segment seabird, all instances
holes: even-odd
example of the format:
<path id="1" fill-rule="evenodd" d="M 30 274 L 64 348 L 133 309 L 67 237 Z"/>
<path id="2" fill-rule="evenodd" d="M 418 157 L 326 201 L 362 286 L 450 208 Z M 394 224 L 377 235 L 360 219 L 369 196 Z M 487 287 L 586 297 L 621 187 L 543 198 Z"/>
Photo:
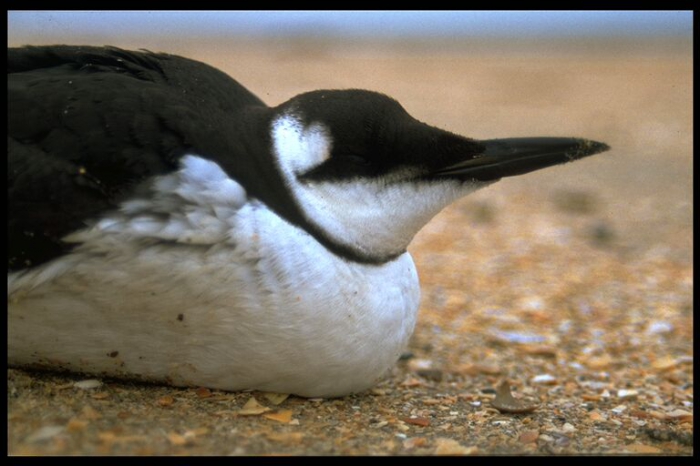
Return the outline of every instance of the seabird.
<path id="1" fill-rule="evenodd" d="M 256 389 L 312 397 L 337 397 L 371 388 L 395 364 L 413 331 L 419 304 L 419 283 L 414 263 L 406 248 L 416 233 L 439 211 L 457 199 L 502 179 L 607 151 L 604 143 L 578 138 L 544 137 L 479 140 L 457 135 L 413 119 L 392 97 L 365 90 L 320 90 L 304 93 L 271 108 L 232 78 L 211 66 L 175 55 L 89 46 L 32 46 L 8 49 L 8 363 L 12 366 L 45 368 L 187 386 L 200 386 L 228 390 Z"/>

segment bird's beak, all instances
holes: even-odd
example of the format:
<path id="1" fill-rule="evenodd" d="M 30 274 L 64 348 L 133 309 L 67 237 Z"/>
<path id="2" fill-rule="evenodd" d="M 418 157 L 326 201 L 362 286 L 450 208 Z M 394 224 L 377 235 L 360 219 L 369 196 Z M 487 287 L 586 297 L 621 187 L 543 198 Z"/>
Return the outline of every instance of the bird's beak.
<path id="1" fill-rule="evenodd" d="M 439 176 L 456 176 L 462 179 L 471 179 L 479 181 L 494 181 L 504 177 L 519 175 L 554 165 L 572 161 L 609 150 L 609 146 L 603 143 L 590 140 L 573 138 L 543 137 L 519 138 L 497 139 L 478 141 L 485 147 L 485 151 L 474 157 L 443 168 L 433 173 Z"/>

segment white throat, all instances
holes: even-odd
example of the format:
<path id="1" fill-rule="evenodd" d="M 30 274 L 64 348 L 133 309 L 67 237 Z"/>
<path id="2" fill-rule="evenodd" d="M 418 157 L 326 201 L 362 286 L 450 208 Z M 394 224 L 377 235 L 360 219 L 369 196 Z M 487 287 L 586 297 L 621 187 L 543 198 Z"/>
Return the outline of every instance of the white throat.
<path id="1" fill-rule="evenodd" d="M 384 257 L 394 256 L 403 252 L 418 231 L 443 208 L 457 199 L 483 187 L 483 183 L 468 184 L 449 179 L 443 181 L 423 182 L 402 176 L 400 169 L 391 175 L 383 178 L 353 178 L 343 181 L 330 181 L 318 182 L 300 181 L 300 176 L 317 166 L 330 157 L 333 141 L 329 131 L 319 122 L 306 127 L 292 115 L 287 114 L 275 119 L 272 124 L 273 147 L 283 176 L 293 195 L 310 222 L 321 228 L 332 241 L 360 252 L 363 256 Z"/>

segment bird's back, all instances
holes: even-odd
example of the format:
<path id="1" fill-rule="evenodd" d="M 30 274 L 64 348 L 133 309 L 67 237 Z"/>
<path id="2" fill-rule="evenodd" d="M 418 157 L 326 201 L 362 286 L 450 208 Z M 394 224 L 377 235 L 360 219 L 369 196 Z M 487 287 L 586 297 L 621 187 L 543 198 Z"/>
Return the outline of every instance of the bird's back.
<path id="1" fill-rule="evenodd" d="M 112 207 L 131 192 L 140 181 L 175 169 L 181 156 L 189 152 L 233 158 L 244 155 L 224 136 L 241 127 L 238 120 L 245 109 L 266 106 L 263 102 L 226 74 L 205 64 L 177 56 L 100 47 L 53 46 L 8 48 L 8 239 L 9 247 L 8 270 L 18 270 L 43 263 L 65 252 L 69 247 L 59 239 L 84 225 L 87 220 Z"/>

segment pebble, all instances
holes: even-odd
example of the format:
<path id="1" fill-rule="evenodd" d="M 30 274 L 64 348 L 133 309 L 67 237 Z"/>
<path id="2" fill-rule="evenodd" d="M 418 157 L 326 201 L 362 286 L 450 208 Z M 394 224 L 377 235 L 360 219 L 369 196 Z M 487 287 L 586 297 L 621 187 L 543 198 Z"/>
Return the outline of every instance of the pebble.
<path id="1" fill-rule="evenodd" d="M 536 441 L 540 435 L 538 430 L 526 430 L 521 433 L 518 439 L 519 443 L 532 443 Z"/>
<path id="2" fill-rule="evenodd" d="M 550 374 L 540 374 L 535 376 L 531 379 L 531 383 L 538 384 L 552 384 L 556 383 L 557 378 Z"/>
<path id="3" fill-rule="evenodd" d="M 679 361 L 670 356 L 666 356 L 656 360 L 652 364 L 652 368 L 663 371 L 670 369 L 678 365 Z"/>
<path id="4" fill-rule="evenodd" d="M 569 433 L 574 432 L 577 430 L 573 424 L 566 422 L 562 427 L 562 431 L 566 433 Z"/>
<path id="5" fill-rule="evenodd" d="M 614 362 L 612 357 L 606 354 L 599 357 L 594 357 L 589 359 L 585 361 L 586 366 L 587 366 L 591 369 L 597 370 L 602 369 L 607 367 Z"/>
<path id="6" fill-rule="evenodd" d="M 292 419 L 293 411 L 291 410 L 282 410 L 277 412 L 263 414 L 264 418 L 276 421 L 282 423 L 290 423 Z M 379 427 L 376 424 L 375 427 Z M 385 423 L 384 425 L 386 425 L 386 421 Z"/>
<path id="7" fill-rule="evenodd" d="M 433 368 L 433 361 L 429 359 L 411 359 L 408 365 L 411 371 L 428 370 Z"/>
<path id="8" fill-rule="evenodd" d="M 87 379 L 85 380 L 79 381 L 74 383 L 73 386 L 76 388 L 88 390 L 86 389 L 93 389 L 102 386 L 102 382 L 100 380 L 96 379 Z"/>
<path id="9" fill-rule="evenodd" d="M 627 406 L 623 405 L 619 405 L 617 406 L 611 410 L 612 412 L 616 414 L 620 414 L 626 410 L 627 408 Z"/>
<path id="10" fill-rule="evenodd" d="M 175 401 L 173 397 L 169 395 L 167 395 L 158 399 L 156 402 L 159 406 L 166 407 L 173 405 Z"/>
<path id="11" fill-rule="evenodd" d="M 430 425 L 431 423 L 430 419 L 429 419 L 422 417 L 405 417 L 401 419 L 401 420 L 408 424 L 417 425 L 417 426 L 426 427 Z"/>
<path id="12" fill-rule="evenodd" d="M 668 322 L 664 321 L 653 321 L 647 326 L 646 333 L 650 335 L 656 334 L 667 333 L 671 332 L 674 328 L 672 324 Z"/>
<path id="13" fill-rule="evenodd" d="M 607 382 L 593 381 L 584 381 L 580 383 L 581 386 L 588 387 L 594 390 L 598 390 L 605 389 L 611 385 Z"/>
<path id="14" fill-rule="evenodd" d="M 694 415 L 690 412 L 680 409 L 676 409 L 666 415 L 669 418 L 692 419 Z"/>
<path id="15" fill-rule="evenodd" d="M 238 415 L 243 416 L 253 416 L 262 414 L 266 412 L 270 411 L 270 409 L 262 405 L 252 396 L 237 413 Z"/>
<path id="16" fill-rule="evenodd" d="M 556 347 L 549 345 L 538 345 L 536 346 L 526 347 L 523 349 L 524 353 L 531 355 L 538 356 L 553 358 L 556 358 L 558 351 Z M 573 364 L 577 363 L 571 363 L 573 368 Z M 581 367 L 579 363 L 580 368 Z"/>
<path id="17" fill-rule="evenodd" d="M 522 344 L 543 343 L 546 341 L 546 337 L 539 335 L 526 333 L 508 332 L 499 330 L 495 330 L 490 333 L 497 340 L 507 343 L 518 343 Z"/>
<path id="18" fill-rule="evenodd" d="M 509 383 L 505 380 L 497 387 L 497 395 L 491 402 L 491 406 L 502 413 L 516 413 L 520 414 L 532 412 L 539 407 L 539 403 L 532 401 L 526 401 L 514 398 L 511 393 Z"/>
<path id="19" fill-rule="evenodd" d="M 634 399 L 638 396 L 639 392 L 637 390 L 631 389 L 630 390 L 624 389 L 620 389 L 617 393 L 618 398 L 627 399 Z"/>
<path id="20" fill-rule="evenodd" d="M 172 432 L 167 435 L 167 437 L 170 443 L 174 446 L 183 446 L 191 444 L 195 440 L 191 437 L 186 437 L 175 432 Z"/>
<path id="21" fill-rule="evenodd" d="M 200 398 L 209 398 L 213 396 L 212 392 L 209 389 L 205 387 L 200 387 L 195 390 L 196 397 Z"/>

